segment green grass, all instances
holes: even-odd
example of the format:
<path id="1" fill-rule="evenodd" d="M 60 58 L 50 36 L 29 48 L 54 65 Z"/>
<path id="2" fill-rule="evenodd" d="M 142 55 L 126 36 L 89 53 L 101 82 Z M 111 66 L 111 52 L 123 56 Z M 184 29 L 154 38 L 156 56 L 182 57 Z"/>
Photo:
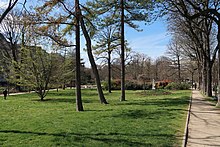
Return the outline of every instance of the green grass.
<path id="1" fill-rule="evenodd" d="M 191 91 L 173 91 L 164 95 L 162 91 L 157 91 L 162 94 L 153 94 L 147 95 L 140 91 L 126 91 L 126 97 L 127 101 L 123 102 L 119 102 L 120 91 L 114 91 L 111 94 L 105 93 L 107 99 L 110 104 L 106 105 L 103 105 L 99 103 L 97 92 L 94 90 L 82 90 L 83 100 L 84 112 L 75 112 L 75 97 L 74 90 L 60 90 L 59 92 L 51 91 L 43 102 L 33 93 L 13 96 L 9 96 L 7 100 L 0 100 L 0 146 L 22 146 L 29 147 L 70 146 L 86 146 L 90 147 L 115 146 L 133 146 L 137 147 L 142 146 L 181 146 L 181 141 L 184 129 L 185 122 L 188 104 L 188 100 L 191 94 Z"/>

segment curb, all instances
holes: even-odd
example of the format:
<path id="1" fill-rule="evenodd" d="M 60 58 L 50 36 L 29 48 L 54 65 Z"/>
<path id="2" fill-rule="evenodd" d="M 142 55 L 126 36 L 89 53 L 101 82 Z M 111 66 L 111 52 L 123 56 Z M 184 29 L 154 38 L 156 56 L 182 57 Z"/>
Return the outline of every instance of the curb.
<path id="1" fill-rule="evenodd" d="M 184 134 L 182 143 L 182 147 L 186 147 L 187 145 L 189 130 L 189 124 L 191 111 L 192 101 L 192 94 L 191 97 L 189 101 L 189 104 L 187 112 L 188 111 L 185 127 Z M 193 91 L 192 92 L 193 94 Z"/>

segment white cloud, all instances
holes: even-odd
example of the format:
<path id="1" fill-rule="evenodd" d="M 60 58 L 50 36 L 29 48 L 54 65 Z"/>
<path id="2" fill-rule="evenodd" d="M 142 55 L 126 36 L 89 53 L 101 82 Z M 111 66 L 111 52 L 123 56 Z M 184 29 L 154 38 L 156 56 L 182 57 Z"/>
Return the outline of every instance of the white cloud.
<path id="1" fill-rule="evenodd" d="M 145 36 L 138 37 L 134 39 L 129 39 L 129 41 L 130 45 L 133 50 L 134 51 L 143 53 L 149 56 L 154 59 L 155 58 L 160 57 L 158 56 L 164 55 L 165 52 L 167 48 L 167 44 L 170 38 L 171 37 L 167 35 L 165 31 L 164 33 L 156 34 L 149 35 Z"/>

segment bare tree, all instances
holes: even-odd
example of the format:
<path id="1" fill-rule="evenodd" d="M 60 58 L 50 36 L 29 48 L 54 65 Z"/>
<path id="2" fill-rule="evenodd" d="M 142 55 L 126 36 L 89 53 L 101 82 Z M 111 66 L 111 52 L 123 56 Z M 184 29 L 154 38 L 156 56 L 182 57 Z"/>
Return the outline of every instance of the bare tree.
<path id="1" fill-rule="evenodd" d="M 215 47 L 216 53 L 218 50 L 218 61 L 220 61 L 220 53 L 219 55 L 220 49 L 220 20 L 219 5 L 220 5 L 219 1 L 197 1 L 183 0 L 179 1 L 171 0 L 169 1 L 163 1 L 162 6 L 163 4 L 163 8 L 166 8 L 166 10 L 177 14 L 189 22 L 191 22 L 194 20 L 206 20 L 199 24 L 199 26 L 203 25 L 205 26 L 205 30 L 210 30 L 211 26 L 212 25 L 207 25 L 207 21 L 212 21 L 216 24 L 217 28 L 217 33 L 216 38 L 217 44 Z M 203 60 L 202 65 L 203 68 L 208 66 L 209 67 L 212 67 L 212 60 L 215 58 L 209 59 L 210 52 L 206 52 L 206 56 L 203 57 L 208 60 L 206 65 L 206 60 Z M 208 83 L 207 90 L 207 94 L 210 96 L 212 94 L 210 81 L 204 80 L 204 81 Z M 211 71 L 213 71 L 209 68 L 208 69 L 207 75 L 203 74 L 204 78 L 205 77 L 209 80 L 211 76 Z M 219 90 L 219 96 L 218 106 L 220 103 L 220 87 Z M 218 85 L 220 85 L 220 67 L 219 70 L 219 80 Z M 206 42 L 208 43 L 204 44 L 207 47 L 209 47 L 209 43 L 211 42 Z M 200 36 L 197 34 L 195 34 L 195 38 Z M 209 38 L 208 37 L 204 35 L 207 39 Z M 203 87 L 206 87 L 206 83 L 205 86 Z M 206 90 L 206 89 L 207 88 L 203 89 Z M 207 51 L 210 49 L 206 50 Z"/>
<path id="2" fill-rule="evenodd" d="M 175 68 L 177 68 L 178 78 L 178 80 L 176 81 L 181 82 L 182 78 L 181 80 L 181 58 L 182 60 L 181 54 L 182 54 L 180 46 L 177 40 L 176 39 L 175 37 L 169 44 L 168 47 L 167 52 L 166 52 L 171 59 L 174 64 Z"/>
<path id="3" fill-rule="evenodd" d="M 201 73 L 202 77 L 201 87 L 203 87 L 203 91 L 209 96 L 213 95 L 212 94 L 212 69 L 217 53 L 218 49 L 212 45 L 211 40 L 211 39 L 213 35 L 213 20 L 205 16 L 201 15 L 200 15 L 196 18 L 192 19 L 193 11 L 189 8 L 193 9 L 194 8 L 190 7 L 191 4 L 187 2 L 183 1 L 179 4 L 173 1 L 168 1 L 170 2 L 166 3 L 170 5 L 168 9 L 170 12 L 170 16 L 169 18 L 171 26 L 170 29 L 176 34 L 180 34 L 177 39 L 180 40 L 181 48 L 185 51 L 183 52 L 188 54 L 190 58 L 196 58 L 198 62 L 198 68 Z M 199 10 L 195 10 L 196 13 Z M 206 6 L 206 4 L 203 5 Z"/>

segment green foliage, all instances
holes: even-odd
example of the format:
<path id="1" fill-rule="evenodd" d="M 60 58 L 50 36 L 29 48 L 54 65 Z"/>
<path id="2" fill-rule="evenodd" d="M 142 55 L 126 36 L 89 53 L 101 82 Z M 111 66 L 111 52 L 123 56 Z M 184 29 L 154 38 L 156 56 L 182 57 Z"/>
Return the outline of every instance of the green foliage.
<path id="1" fill-rule="evenodd" d="M 111 83 L 111 89 L 114 90 L 120 90 L 121 88 L 121 81 L 119 80 L 112 80 Z M 106 81 L 102 82 L 102 88 L 105 90 L 109 89 L 108 88 L 108 83 L 109 82 Z"/>
<path id="2" fill-rule="evenodd" d="M 152 88 L 152 85 L 146 84 L 140 84 L 134 81 L 126 81 L 125 85 L 125 89 L 128 90 L 148 90 Z M 111 83 L 112 90 L 120 90 L 121 88 L 121 81 L 119 80 L 112 80 Z M 107 90 L 108 88 L 108 82 L 106 81 L 105 80 L 102 84 L 103 89 Z"/>
<path id="3" fill-rule="evenodd" d="M 165 89 L 174 90 L 188 90 L 190 88 L 190 84 L 186 83 L 177 83 L 171 82 L 173 83 L 169 83 L 165 88 Z"/>
<path id="4" fill-rule="evenodd" d="M 152 88 L 152 85 L 146 84 L 140 84 L 136 82 L 132 81 L 126 81 L 126 82 L 125 86 L 127 90 L 148 90 Z"/>
<path id="5" fill-rule="evenodd" d="M 1 109 L 0 114 L 1 118 L 0 133 L 0 146 L 39 146 L 43 147 L 54 146 L 83 146 L 87 147 L 98 146 L 152 146 L 181 146 L 188 105 L 188 101 L 190 96 L 191 91 L 176 91 L 169 95 L 148 96 L 140 94 L 140 91 L 126 91 L 127 101 L 121 103 L 118 99 L 120 96 L 120 91 L 114 91 L 110 94 L 106 94 L 110 104 L 108 105 L 100 105 L 96 90 L 82 90 L 83 100 L 85 108 L 85 112 L 75 112 L 75 97 L 74 90 L 65 89 L 67 90 L 51 91 L 49 92 L 45 101 L 39 101 L 37 95 L 33 93 L 13 96 L 9 96 L 7 100 L 0 100 Z"/>
<path id="6" fill-rule="evenodd" d="M 40 47 L 28 47 L 22 48 L 22 61 L 18 63 L 13 63 L 15 64 L 13 69 L 14 71 L 9 78 L 11 82 L 16 83 L 17 83 L 21 86 L 28 87 L 31 89 L 34 89 L 39 96 L 42 100 L 46 95 L 49 88 L 49 85 L 52 78 L 52 70 L 55 70 L 52 61 L 53 58 L 44 50 Z M 20 76 L 19 77 L 19 78 L 16 77 Z"/>
<path id="7" fill-rule="evenodd" d="M 142 90 L 143 89 L 143 85 L 137 84 L 136 82 L 132 81 L 127 81 L 125 84 L 126 89 L 129 90 Z"/>

